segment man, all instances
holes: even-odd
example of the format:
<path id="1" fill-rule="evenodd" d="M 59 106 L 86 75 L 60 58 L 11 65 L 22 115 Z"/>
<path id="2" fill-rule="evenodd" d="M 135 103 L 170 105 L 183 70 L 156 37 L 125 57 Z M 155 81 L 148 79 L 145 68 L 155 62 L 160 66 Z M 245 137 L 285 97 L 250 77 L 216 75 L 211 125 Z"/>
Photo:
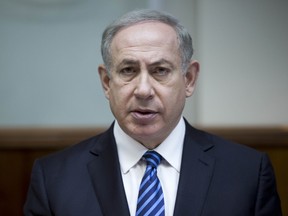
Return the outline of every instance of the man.
<path id="1" fill-rule="evenodd" d="M 102 53 L 104 64 L 99 66 L 99 73 L 105 95 L 116 120 L 106 132 L 60 152 L 36 161 L 33 169 L 30 188 L 24 210 L 25 215 L 53 215 L 70 216 L 74 215 L 121 216 L 129 215 L 204 216 L 281 216 L 281 210 L 272 167 L 266 155 L 246 147 L 232 143 L 194 128 L 181 116 L 186 98 L 193 94 L 199 70 L 199 63 L 192 59 L 193 50 L 191 36 L 178 21 L 169 15 L 150 10 L 141 10 L 128 13 L 108 26 L 102 36 Z M 157 163 L 161 163 L 152 167 L 151 161 Z M 157 190 L 152 189 L 157 184 Z"/>

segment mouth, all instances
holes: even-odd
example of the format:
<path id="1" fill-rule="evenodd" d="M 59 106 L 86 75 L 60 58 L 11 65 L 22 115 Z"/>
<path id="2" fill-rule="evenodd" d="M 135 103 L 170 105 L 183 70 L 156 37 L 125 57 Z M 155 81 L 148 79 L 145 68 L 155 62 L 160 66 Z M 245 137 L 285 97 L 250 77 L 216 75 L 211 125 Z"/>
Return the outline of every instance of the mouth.
<path id="1" fill-rule="evenodd" d="M 152 110 L 146 109 L 136 109 L 131 112 L 134 119 L 143 123 L 146 123 L 151 121 L 157 116 L 158 112 Z"/>

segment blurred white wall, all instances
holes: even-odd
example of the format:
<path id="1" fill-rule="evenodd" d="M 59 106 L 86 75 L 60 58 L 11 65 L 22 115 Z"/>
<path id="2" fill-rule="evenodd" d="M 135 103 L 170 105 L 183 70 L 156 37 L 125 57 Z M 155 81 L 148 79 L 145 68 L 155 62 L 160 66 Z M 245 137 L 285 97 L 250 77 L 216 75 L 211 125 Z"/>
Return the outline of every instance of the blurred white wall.
<path id="1" fill-rule="evenodd" d="M 37 126 L 108 126 L 113 119 L 108 103 L 104 97 L 98 78 L 97 67 L 102 61 L 100 53 L 100 40 L 102 32 L 106 25 L 125 12 L 138 8 L 154 8 L 170 12 L 180 19 L 193 35 L 196 52 L 195 57 L 201 62 L 201 72 L 196 94 L 187 103 L 184 114 L 193 123 L 201 125 L 231 125 L 288 124 L 288 62 L 288 54 L 287 1 L 278 0 L 274 1 L 266 0 L 243 1 L 207 0 L 121 0 L 102 1 L 91 0 L 0 0 L 0 127 Z"/>
<path id="2" fill-rule="evenodd" d="M 216 1 L 210 0 L 198 1 L 197 28 L 197 42 L 199 55 L 199 59 L 202 63 L 202 72 L 199 85 L 197 101 L 198 107 L 198 123 L 205 125 L 288 125 L 288 41 L 288 1 L 278 0 L 255 0 L 251 1 L 221 0 Z"/>

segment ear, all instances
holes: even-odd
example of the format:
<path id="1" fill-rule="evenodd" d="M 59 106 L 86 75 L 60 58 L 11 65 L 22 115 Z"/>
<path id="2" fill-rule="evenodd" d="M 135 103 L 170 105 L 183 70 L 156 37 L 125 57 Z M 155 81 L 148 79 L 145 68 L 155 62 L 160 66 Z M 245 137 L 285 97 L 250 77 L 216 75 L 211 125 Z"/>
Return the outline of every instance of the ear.
<path id="1" fill-rule="evenodd" d="M 99 64 L 98 71 L 99 75 L 103 90 L 104 90 L 105 97 L 109 100 L 110 84 L 110 79 L 111 79 L 106 68 L 102 63 L 100 66 Z"/>
<path id="2" fill-rule="evenodd" d="M 199 65 L 198 61 L 192 60 L 191 61 L 188 67 L 187 71 L 185 75 L 185 79 L 186 93 L 186 97 L 191 97 L 194 91 L 196 86 L 196 82 L 198 77 L 200 65 Z"/>

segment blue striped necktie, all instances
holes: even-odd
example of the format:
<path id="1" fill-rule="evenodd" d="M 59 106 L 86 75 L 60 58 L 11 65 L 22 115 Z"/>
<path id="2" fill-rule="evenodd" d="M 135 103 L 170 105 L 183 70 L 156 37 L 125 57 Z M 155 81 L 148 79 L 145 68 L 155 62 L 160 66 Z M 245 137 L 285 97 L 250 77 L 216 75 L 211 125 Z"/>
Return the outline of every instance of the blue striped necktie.
<path id="1" fill-rule="evenodd" d="M 147 166 L 142 180 L 140 186 L 137 204 L 136 216 L 165 216 L 164 201 L 164 197 L 160 182 L 157 176 L 157 168 L 162 158 L 157 152 L 153 151 L 147 151 L 143 156 L 146 160 Z"/>

